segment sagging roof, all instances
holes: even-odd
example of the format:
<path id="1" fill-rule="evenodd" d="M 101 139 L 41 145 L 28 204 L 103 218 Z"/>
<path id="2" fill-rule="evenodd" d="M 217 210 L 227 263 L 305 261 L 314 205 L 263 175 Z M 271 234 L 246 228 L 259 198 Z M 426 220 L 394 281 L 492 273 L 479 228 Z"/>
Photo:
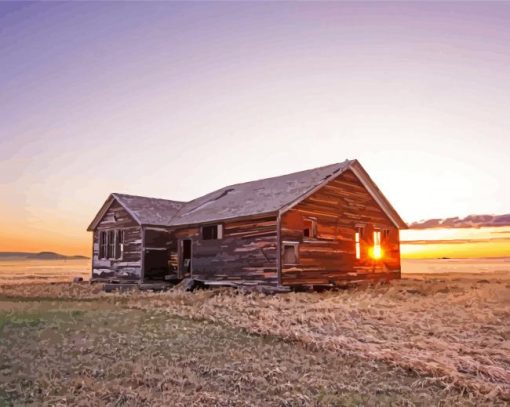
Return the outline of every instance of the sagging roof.
<path id="1" fill-rule="evenodd" d="M 186 204 L 176 215 L 172 221 L 172 226 L 186 225 L 216 221 L 248 216 L 274 213 L 286 205 L 294 201 L 335 174 L 339 173 L 349 165 L 350 161 L 313 169 L 265 179 L 231 185 L 220 189 L 198 198 Z"/>
<path id="2" fill-rule="evenodd" d="M 352 170 L 394 224 L 401 229 L 408 227 L 377 187 L 357 160 L 346 160 L 344 162 L 270 178 L 231 185 L 217 190 L 189 202 L 183 202 L 120 194 L 111 194 L 110 199 L 116 199 L 127 210 L 140 225 L 167 226 L 181 226 L 222 221 L 231 219 L 275 213 L 288 209 L 314 192 L 330 180 L 348 169 Z M 87 230 L 93 230 L 108 208 L 103 211 L 108 200 Z"/>

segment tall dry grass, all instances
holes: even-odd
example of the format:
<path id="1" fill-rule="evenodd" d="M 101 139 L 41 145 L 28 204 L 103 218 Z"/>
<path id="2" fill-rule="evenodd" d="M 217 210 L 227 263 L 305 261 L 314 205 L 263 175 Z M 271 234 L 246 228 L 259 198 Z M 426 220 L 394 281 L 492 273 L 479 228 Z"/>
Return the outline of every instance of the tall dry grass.
<path id="1" fill-rule="evenodd" d="M 264 335 L 275 335 L 289 341 L 296 341 L 313 348 L 330 350 L 342 355 L 353 355 L 361 358 L 382 361 L 408 369 L 423 375 L 424 380 L 433 380 L 442 383 L 445 387 L 454 386 L 483 396 L 489 400 L 501 399 L 510 401 L 510 285 L 508 279 L 480 280 L 458 278 L 454 280 L 441 280 L 430 278 L 422 280 L 413 279 L 395 282 L 388 286 L 320 293 L 295 293 L 273 296 L 239 293 L 226 289 L 191 293 L 174 292 L 131 298 L 130 305 L 136 308 L 154 309 L 192 319 L 203 319 L 242 328 L 248 332 Z"/>
<path id="2" fill-rule="evenodd" d="M 382 361 L 418 373 L 424 385 L 429 381 L 469 392 L 488 401 L 510 401 L 510 273 L 505 273 L 460 275 L 418 275 L 381 286 L 317 293 L 293 293 L 270 296 L 254 293 L 247 294 L 230 289 L 203 290 L 192 293 L 174 291 L 158 294 L 147 293 L 109 294 L 101 293 L 98 285 L 49 284 L 9 285 L 0 287 L 0 295 L 8 297 L 79 299 L 107 299 L 131 308 L 148 310 L 163 315 L 177 315 L 188 319 L 212 321 L 260 335 L 272 335 L 315 349 L 332 351 L 338 355 L 352 356 L 366 360 Z"/>

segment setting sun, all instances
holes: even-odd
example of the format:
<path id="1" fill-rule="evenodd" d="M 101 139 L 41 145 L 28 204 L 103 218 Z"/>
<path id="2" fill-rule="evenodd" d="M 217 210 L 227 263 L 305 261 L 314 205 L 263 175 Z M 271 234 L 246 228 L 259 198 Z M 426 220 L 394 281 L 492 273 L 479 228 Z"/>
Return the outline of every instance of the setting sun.
<path id="1" fill-rule="evenodd" d="M 383 256 L 383 251 L 381 247 L 379 246 L 375 246 L 369 249 L 369 256 L 375 260 L 380 260 Z"/>
<path id="2" fill-rule="evenodd" d="M 380 246 L 375 246 L 372 253 L 372 257 L 375 259 L 381 259 L 383 256 L 382 250 Z"/>

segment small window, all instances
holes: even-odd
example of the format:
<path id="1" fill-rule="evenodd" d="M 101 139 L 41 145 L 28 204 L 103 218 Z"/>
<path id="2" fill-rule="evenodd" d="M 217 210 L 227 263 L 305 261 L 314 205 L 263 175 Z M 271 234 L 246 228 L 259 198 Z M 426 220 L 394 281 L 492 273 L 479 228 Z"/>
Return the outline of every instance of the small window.
<path id="1" fill-rule="evenodd" d="M 387 241 L 389 238 L 390 234 L 390 230 L 389 229 L 385 229 L 383 230 L 382 231 L 382 237 L 383 241 Z"/>
<path id="2" fill-rule="evenodd" d="M 284 265 L 294 265 L 298 264 L 298 249 L 299 245 L 297 242 L 293 243 L 284 243 L 283 246 L 283 261 Z"/>
<path id="3" fill-rule="evenodd" d="M 364 228 L 362 227 L 356 227 L 355 236 L 355 247 L 356 259 L 361 259 L 361 240 L 363 237 L 364 232 Z"/>
<path id="4" fill-rule="evenodd" d="M 115 258 L 117 259 L 121 259 L 123 258 L 124 248 L 124 231 L 122 230 L 118 230 L 116 231 L 115 250 Z"/>
<path id="5" fill-rule="evenodd" d="M 101 231 L 99 234 L 99 259 L 101 259 L 106 258 L 107 246 L 107 238 L 106 233 L 105 231 Z"/>
<path id="6" fill-rule="evenodd" d="M 356 259 L 360 259 L 361 257 L 360 237 L 360 233 L 359 232 L 355 232 L 355 245 Z"/>
<path id="7" fill-rule="evenodd" d="M 108 235 L 107 255 L 107 258 L 112 259 L 110 258 L 114 258 L 115 238 L 115 231 L 113 230 L 109 230 L 107 235 Z"/>
<path id="8" fill-rule="evenodd" d="M 356 233 L 357 231 L 360 235 L 360 239 L 363 239 L 365 234 L 365 227 L 363 226 L 357 226 L 356 229 Z"/>
<path id="9" fill-rule="evenodd" d="M 203 226 L 202 229 L 202 239 L 205 240 L 211 240 L 222 239 L 223 235 L 223 229 L 222 225 L 211 225 L 207 226 Z"/>
<path id="10" fill-rule="evenodd" d="M 316 221 L 315 219 L 305 218 L 304 221 L 303 236 L 306 238 L 315 238 L 316 236 Z"/>

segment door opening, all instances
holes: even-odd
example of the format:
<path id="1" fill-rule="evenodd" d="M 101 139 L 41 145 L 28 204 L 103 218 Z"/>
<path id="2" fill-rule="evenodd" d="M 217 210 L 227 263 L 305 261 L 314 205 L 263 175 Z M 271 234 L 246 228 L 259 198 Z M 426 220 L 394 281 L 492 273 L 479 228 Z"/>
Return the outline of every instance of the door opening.
<path id="1" fill-rule="evenodd" d="M 168 251 L 165 249 L 157 250 L 159 249 L 145 249 L 145 263 L 144 280 L 148 281 L 163 280 L 168 273 Z"/>
<path id="2" fill-rule="evenodd" d="M 182 278 L 191 277 L 192 263 L 191 265 L 192 257 L 192 239 L 183 239 L 181 242 L 181 250 L 180 273 L 180 277 Z"/>

